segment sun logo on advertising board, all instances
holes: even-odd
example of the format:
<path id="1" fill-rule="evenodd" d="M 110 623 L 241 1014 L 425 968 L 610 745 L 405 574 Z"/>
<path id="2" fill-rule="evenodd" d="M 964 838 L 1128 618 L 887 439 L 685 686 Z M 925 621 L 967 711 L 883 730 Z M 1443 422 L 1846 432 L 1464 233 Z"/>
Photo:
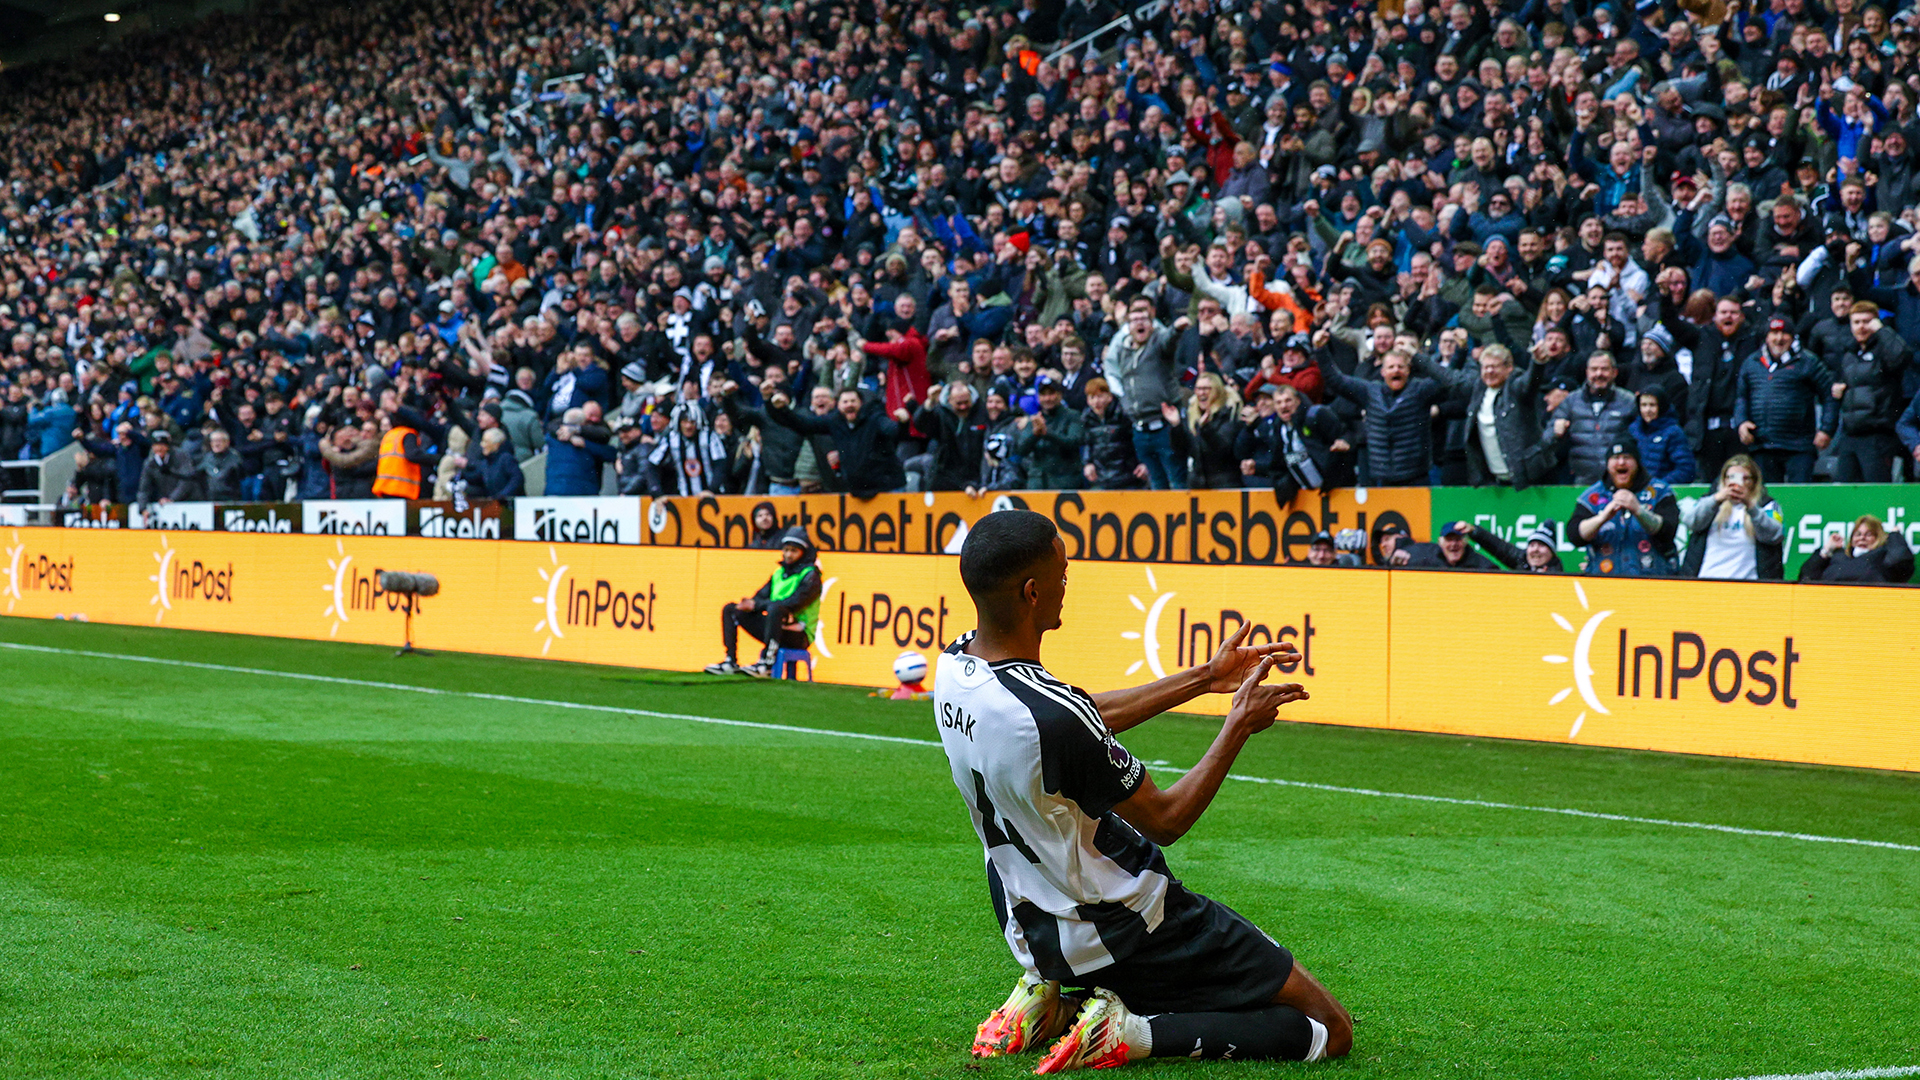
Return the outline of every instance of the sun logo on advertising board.
<path id="1" fill-rule="evenodd" d="M 1613 610 L 1602 610 L 1587 617 L 1577 631 L 1568 618 L 1556 612 L 1549 615 L 1559 627 L 1575 637 L 1571 655 L 1548 654 L 1542 657 L 1544 662 L 1555 665 L 1572 664 L 1572 685 L 1560 689 L 1549 698 L 1548 706 L 1557 706 L 1577 692 L 1588 709 L 1603 715 L 1610 715 L 1595 691 L 1592 680 L 1595 673 L 1591 658 L 1593 642 L 1601 624 L 1613 614 Z M 1574 581 L 1573 587 L 1583 612 L 1592 610 L 1582 584 Z M 1571 741 L 1578 736 L 1589 712 L 1582 710 L 1575 719 L 1568 736 Z"/>
<path id="2" fill-rule="evenodd" d="M 825 659 L 832 659 L 833 655 L 827 645 L 827 639 L 832 635 L 822 632 L 817 634 L 813 646 Z M 839 581 L 838 577 L 831 577 L 824 581 L 821 592 L 823 614 L 827 609 L 824 600 Z"/>
<path id="3" fill-rule="evenodd" d="M 1146 567 L 1145 573 L 1149 591 L 1155 596 L 1150 605 L 1131 593 L 1127 598 L 1136 609 L 1145 615 L 1141 631 L 1123 631 L 1120 635 L 1122 639 L 1143 642 L 1143 659 L 1133 662 L 1124 673 L 1130 677 L 1144 666 L 1157 678 L 1164 678 L 1166 673 L 1161 659 L 1158 626 L 1166 605 L 1178 595 L 1174 592 L 1160 593 L 1153 571 Z"/>
<path id="4" fill-rule="evenodd" d="M 155 583 L 156 588 L 154 597 L 150 599 L 150 606 L 155 606 L 155 624 L 162 622 L 167 611 L 171 609 L 169 590 L 176 550 L 172 549 L 166 536 L 163 532 L 160 537 L 162 549 L 152 554 L 157 564 L 156 573 L 147 579 Z"/>
<path id="5" fill-rule="evenodd" d="M 22 598 L 20 578 L 22 557 L 26 545 L 20 541 L 18 530 L 13 530 L 11 536 L 14 543 L 6 548 L 7 563 L 5 588 L 0 593 L 6 597 L 8 614 L 13 611 L 16 603 Z"/>
<path id="6" fill-rule="evenodd" d="M 530 599 L 532 603 L 544 606 L 544 616 L 533 628 L 534 634 L 547 634 L 541 650 L 542 656 L 547 654 L 555 638 L 565 637 L 564 622 L 559 605 L 559 594 L 564 584 L 569 565 L 559 563 L 556 547 L 549 545 L 549 556 L 552 569 L 538 567 L 538 573 L 546 585 L 544 594 L 537 594 Z"/>
<path id="7" fill-rule="evenodd" d="M 350 621 L 352 582 L 350 571 L 352 556 L 345 552 L 343 542 L 336 539 L 336 549 L 339 559 L 327 559 L 328 568 L 333 574 L 332 583 L 321 585 L 321 591 L 331 594 L 331 599 L 322 616 L 334 619 L 328 636 L 335 637 L 342 624 Z"/>

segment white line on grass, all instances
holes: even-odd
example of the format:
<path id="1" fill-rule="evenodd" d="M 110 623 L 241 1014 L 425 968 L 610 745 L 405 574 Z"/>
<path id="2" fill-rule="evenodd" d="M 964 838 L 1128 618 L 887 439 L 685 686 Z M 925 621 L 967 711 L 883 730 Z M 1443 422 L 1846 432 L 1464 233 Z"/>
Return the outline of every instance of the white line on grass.
<path id="1" fill-rule="evenodd" d="M 1856 1068 L 1851 1072 L 1781 1072 L 1770 1076 L 1740 1076 L 1739 1080 L 1879 1080 L 1884 1076 L 1920 1076 L 1920 1065 L 1896 1065 L 1890 1068 Z"/>
<path id="2" fill-rule="evenodd" d="M 584 703 L 427 687 L 423 686 L 125 654 L 0 642 L 0 648 L 13 650 L 281 678 L 340 685 L 556 708 L 686 721 L 694 723 L 928 747 L 941 747 L 938 741 Z M 1234 774 L 1229 779 L 1256 784 L 1298 788 L 1352 795 L 1535 813 L 1759 837 L 1920 852 L 1920 845 L 1654 818 L 1572 809 L 1399 792 Z M 1808 1074 L 1808 1077 L 1863 1077 L 1920 1075 L 1920 1066 L 1905 1072 L 1873 1072 L 1838 1074 Z M 1161 760 L 1148 763 L 1172 771 L 1186 771 Z M 1776 1080 L 1780 1078 L 1742 1078 L 1746 1080 Z"/>
<path id="3" fill-rule="evenodd" d="M 680 720 L 706 724 L 815 735 L 826 735 L 882 742 L 938 747 L 942 744 L 936 741 L 657 711 L 437 688 L 305 673 L 243 667 L 173 659 L 29 645 L 0 641 L 0 648 L 243 674 L 275 677 L 365 688 L 383 689 L 437 696 L 459 697 L 567 709 Z"/>
<path id="4" fill-rule="evenodd" d="M 1760 830 L 1719 824 L 1691 822 L 1570 809 L 1378 790 L 1229 774 L 1230 779 L 1252 783 L 1303 788 L 1358 795 L 1495 809 L 1514 810 L 1629 823 L 1720 832 L 1746 836 L 1779 838 L 1811 842 L 1841 844 L 1920 852 L 1920 846 L 1881 841 L 1772 830 Z"/>

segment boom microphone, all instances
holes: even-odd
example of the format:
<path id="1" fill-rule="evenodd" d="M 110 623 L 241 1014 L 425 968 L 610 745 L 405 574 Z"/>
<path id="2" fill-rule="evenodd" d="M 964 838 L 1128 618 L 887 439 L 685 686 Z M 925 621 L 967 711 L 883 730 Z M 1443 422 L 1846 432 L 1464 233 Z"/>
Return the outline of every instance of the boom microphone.
<path id="1" fill-rule="evenodd" d="M 435 576 L 425 573 L 381 570 L 379 574 L 379 584 L 383 590 L 391 593 L 429 597 L 436 595 L 439 590 L 439 582 Z"/>

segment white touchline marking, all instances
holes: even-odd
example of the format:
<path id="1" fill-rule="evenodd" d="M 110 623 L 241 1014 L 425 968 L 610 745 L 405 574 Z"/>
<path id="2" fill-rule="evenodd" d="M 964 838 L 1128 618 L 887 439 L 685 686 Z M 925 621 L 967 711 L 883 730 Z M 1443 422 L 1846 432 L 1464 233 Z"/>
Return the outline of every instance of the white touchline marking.
<path id="1" fill-rule="evenodd" d="M 469 691 L 449 690 L 415 685 L 88 650 L 69 649 L 0 641 L 0 649 L 132 662 L 460 698 L 683 721 L 695 723 L 936 748 L 943 746 L 938 741 L 809 727 Z M 1353 795 L 1546 814 L 1750 836 L 1920 852 L 1920 845 L 1654 818 L 1573 809 L 1388 791 L 1229 773 L 1228 779 L 1263 785 L 1299 788 Z M 1920 1075 L 1920 1065 L 1904 1073 L 1807 1074 L 1811 1077 L 1840 1076 L 1859 1077 Z M 1168 771 L 1183 773 L 1189 771 L 1162 759 L 1144 763 Z M 1741 1080 L 1780 1080 L 1756 1077 Z"/>
<path id="2" fill-rule="evenodd" d="M 1259 784 L 1294 787 L 1366 796 L 1439 803 L 1493 809 L 1514 810 L 1629 823 L 1720 832 L 1746 836 L 1779 838 L 1811 842 L 1841 844 L 1920 852 L 1920 846 L 1882 841 L 1772 830 L 1762 830 L 1726 825 L 1653 818 L 1582 810 L 1408 793 L 1390 792 L 1361 788 L 1229 774 L 1230 779 Z"/>
<path id="3" fill-rule="evenodd" d="M 1890 1068 L 1856 1068 L 1851 1072 L 1777 1072 L 1768 1076 L 1740 1076 L 1739 1080 L 1879 1080 L 1884 1076 L 1920 1076 L 1920 1065 L 1896 1065 Z"/>
<path id="4" fill-rule="evenodd" d="M 244 674 L 416 693 L 435 696 L 457 697 L 568 709 L 679 720 L 707 724 L 815 735 L 826 735 L 873 741 L 935 747 L 942 746 L 937 741 L 664 712 L 624 707 L 599 705 L 468 691 L 447 690 L 422 686 L 171 659 L 0 642 L 0 648 Z"/>

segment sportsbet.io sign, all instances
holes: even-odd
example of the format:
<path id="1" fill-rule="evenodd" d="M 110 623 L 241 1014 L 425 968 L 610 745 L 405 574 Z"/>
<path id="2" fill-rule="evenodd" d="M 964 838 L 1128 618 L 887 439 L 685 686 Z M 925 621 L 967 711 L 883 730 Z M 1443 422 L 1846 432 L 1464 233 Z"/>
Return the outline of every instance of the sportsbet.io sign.
<path id="1" fill-rule="evenodd" d="M 760 505 L 772 506 L 782 528 L 800 526 L 823 552 L 906 554 L 956 554 L 973 522 L 999 508 L 1027 509 L 1050 515 L 1058 526 L 1071 559 L 1098 562 L 1192 563 L 1206 565 L 1268 565 L 1304 562 L 1314 532 L 1355 528 L 1374 535 L 1387 525 L 1400 525 L 1419 535 L 1426 534 L 1428 494 L 1425 489 L 1352 489 L 1304 493 L 1286 506 L 1279 505 L 1269 489 L 1212 491 L 1035 491 L 998 493 L 973 499 L 961 493 L 892 494 L 861 501 L 842 495 L 770 497 L 688 497 L 651 500 L 647 510 L 648 544 L 708 548 L 748 548 L 752 542 L 752 512 Z"/>
<path id="2" fill-rule="evenodd" d="M 287 504 L 178 503 L 148 507 L 102 506 L 61 512 L 60 525 L 75 527 L 290 533 L 345 536 L 420 536 L 454 539 L 512 539 L 537 543 L 581 543 L 751 550 L 755 508 L 771 505 L 781 529 L 800 526 L 823 553 L 956 554 L 975 521 L 999 508 L 1032 509 L 1054 518 L 1072 558 L 1083 561 L 1216 565 L 1303 564 L 1315 532 L 1357 529 L 1374 536 L 1391 524 L 1425 536 L 1429 527 L 1426 489 L 1353 489 L 1304 493 L 1285 507 L 1267 489 L 1188 492 L 1110 491 L 1016 492 L 971 498 L 959 493 L 888 494 L 863 501 L 840 494 L 765 498 L 742 496 L 645 499 L 634 497 L 527 497 L 508 501 L 465 503 L 388 500 L 315 501 Z"/>

